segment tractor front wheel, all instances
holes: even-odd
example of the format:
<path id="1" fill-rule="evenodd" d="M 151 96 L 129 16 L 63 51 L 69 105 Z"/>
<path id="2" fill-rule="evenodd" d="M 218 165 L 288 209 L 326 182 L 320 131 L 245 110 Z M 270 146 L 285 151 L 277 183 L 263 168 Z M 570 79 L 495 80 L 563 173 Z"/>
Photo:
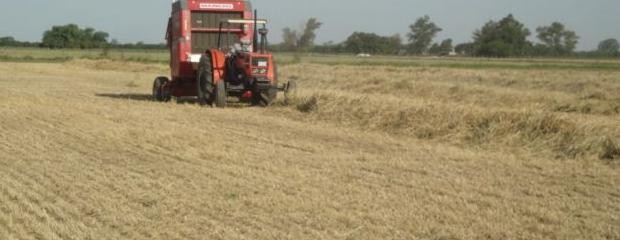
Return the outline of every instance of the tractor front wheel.
<path id="1" fill-rule="evenodd" d="M 268 92 L 269 91 L 258 91 L 254 93 L 252 101 L 252 104 L 256 106 L 266 107 L 270 105 L 273 99 Z"/>
<path id="2" fill-rule="evenodd" d="M 197 88 L 199 102 L 203 105 L 211 105 L 214 101 L 214 94 L 215 88 L 213 84 L 213 72 L 210 55 L 202 55 L 198 68 L 197 75 L 197 82 L 198 90 Z"/>
<path id="3" fill-rule="evenodd" d="M 157 77 L 154 81 L 153 85 L 152 96 L 154 101 L 161 102 L 167 102 L 171 100 L 171 97 L 169 93 L 164 89 L 165 85 L 169 82 L 168 78 L 164 77 Z"/>
<path id="4" fill-rule="evenodd" d="M 266 88 L 263 86 L 264 87 L 259 87 L 258 83 L 256 83 L 253 88 L 252 104 L 256 106 L 266 107 L 270 106 L 273 101 L 276 100 L 277 95 L 278 91 L 277 87 Z"/>
<path id="5" fill-rule="evenodd" d="M 219 108 L 225 108 L 227 105 L 227 94 L 226 85 L 224 81 L 219 81 L 219 82 L 215 84 L 215 91 L 214 98 L 215 106 Z"/>

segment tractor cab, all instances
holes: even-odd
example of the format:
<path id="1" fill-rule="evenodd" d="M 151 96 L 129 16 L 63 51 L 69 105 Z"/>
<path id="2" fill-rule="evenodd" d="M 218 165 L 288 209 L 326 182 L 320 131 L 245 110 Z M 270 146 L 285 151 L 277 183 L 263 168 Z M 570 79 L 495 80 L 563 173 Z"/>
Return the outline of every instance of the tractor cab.
<path id="1" fill-rule="evenodd" d="M 222 21 L 219 26 L 218 49 L 226 54 L 226 66 L 228 70 L 224 80 L 233 88 L 243 85 L 245 90 L 256 82 L 262 84 L 277 85 L 276 73 L 274 67 L 272 54 L 267 52 L 267 35 L 268 31 L 266 27 L 267 20 L 260 20 L 256 19 L 252 20 L 244 19 L 228 19 Z M 241 42 L 231 42 L 231 29 L 238 29 L 238 27 L 230 27 L 234 25 L 246 26 L 252 24 L 256 27 L 255 32 L 260 34 L 260 41 L 255 37 L 252 44 Z M 250 94 L 246 91 L 241 94 L 247 96 Z M 258 24 L 263 25 L 258 30 Z"/>
<path id="2" fill-rule="evenodd" d="M 217 48 L 223 50 L 234 51 L 257 52 L 265 53 L 267 46 L 267 39 L 266 39 L 268 31 L 266 27 L 267 20 L 259 19 L 224 19 L 220 21 L 219 26 L 217 42 Z M 245 29 L 250 25 L 254 26 L 254 33 L 256 33 L 252 42 L 241 40 L 233 35 L 241 29 Z M 260 41 L 258 39 L 258 34 L 262 35 Z M 261 26 L 260 30 L 258 27 L 259 23 Z M 237 40 L 239 42 L 232 42 Z"/>

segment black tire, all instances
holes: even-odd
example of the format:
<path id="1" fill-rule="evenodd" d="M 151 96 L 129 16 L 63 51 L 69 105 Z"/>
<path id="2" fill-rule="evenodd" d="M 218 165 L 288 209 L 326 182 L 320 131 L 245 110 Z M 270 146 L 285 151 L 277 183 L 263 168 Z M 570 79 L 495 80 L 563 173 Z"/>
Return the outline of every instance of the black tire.
<path id="1" fill-rule="evenodd" d="M 274 78 L 273 85 L 277 87 L 279 83 L 278 78 L 278 69 L 276 64 L 274 63 L 273 69 L 274 73 Z M 277 99 L 278 91 L 270 91 L 269 93 L 269 97 L 271 101 L 273 101 Z"/>
<path id="2" fill-rule="evenodd" d="M 255 85 L 253 92 L 252 104 L 256 106 L 266 107 L 270 106 L 272 102 L 274 102 L 277 98 L 278 92 L 277 88 L 278 84 L 278 72 L 277 65 L 274 64 L 273 69 L 273 83 L 272 81 L 273 86 L 276 86 L 272 89 L 266 90 L 259 90 Z"/>
<path id="3" fill-rule="evenodd" d="M 297 85 L 295 81 L 294 80 L 290 80 L 286 85 L 284 92 L 286 98 L 294 97 L 296 93 L 297 89 Z"/>
<path id="4" fill-rule="evenodd" d="M 153 85 L 152 96 L 154 101 L 161 102 L 167 102 L 171 100 L 171 97 L 169 93 L 165 91 L 164 86 L 169 83 L 169 79 L 165 77 L 159 77 L 155 78 Z"/>
<path id="5" fill-rule="evenodd" d="M 206 54 L 201 57 L 199 64 L 196 78 L 197 80 L 198 95 L 198 99 L 201 105 L 212 105 L 215 99 L 215 93 L 214 95 L 215 87 L 213 84 L 213 70 L 211 62 L 211 58 L 209 54 Z"/>
<path id="6" fill-rule="evenodd" d="M 215 90 L 214 97 L 215 106 L 219 108 L 225 108 L 227 105 L 227 92 L 226 85 L 224 81 L 221 81 L 216 84 Z"/>
<path id="7" fill-rule="evenodd" d="M 274 99 L 269 96 L 272 95 L 267 92 L 269 91 L 255 91 L 255 92 L 252 99 L 252 104 L 256 106 L 266 107 L 270 105 L 273 100 Z"/>

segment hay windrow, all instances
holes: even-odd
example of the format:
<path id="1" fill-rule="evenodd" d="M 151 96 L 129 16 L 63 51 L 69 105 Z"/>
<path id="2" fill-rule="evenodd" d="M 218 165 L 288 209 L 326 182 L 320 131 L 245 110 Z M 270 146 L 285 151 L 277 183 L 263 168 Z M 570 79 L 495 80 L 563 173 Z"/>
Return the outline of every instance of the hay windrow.
<path id="1" fill-rule="evenodd" d="M 312 92 L 292 100 L 290 105 L 314 120 L 327 121 L 360 129 L 384 132 L 391 134 L 449 143 L 461 146 L 516 152 L 532 152 L 536 154 L 559 159 L 596 158 L 609 158 L 614 152 L 608 143 L 617 136 L 618 132 L 606 132 L 604 127 L 582 125 L 567 116 L 538 110 L 513 111 L 481 108 L 473 106 L 451 106 L 443 103 L 419 101 L 421 102 L 404 101 L 396 98 L 378 98 L 378 96 L 346 94 L 335 92 Z"/>

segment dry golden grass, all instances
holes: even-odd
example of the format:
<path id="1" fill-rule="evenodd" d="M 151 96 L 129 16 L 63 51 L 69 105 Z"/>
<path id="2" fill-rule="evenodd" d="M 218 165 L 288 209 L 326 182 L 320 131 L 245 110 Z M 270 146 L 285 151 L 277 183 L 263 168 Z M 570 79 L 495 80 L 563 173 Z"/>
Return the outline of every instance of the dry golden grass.
<path id="1" fill-rule="evenodd" d="M 310 64 L 280 66 L 282 79 L 297 78 L 301 89 L 295 98 L 266 109 L 249 107 L 223 109 L 202 108 L 194 104 L 156 103 L 149 101 L 150 84 L 154 76 L 167 74 L 167 66 L 103 61 L 75 61 L 62 64 L 0 63 L 0 239 L 620 239 L 620 175 L 618 171 L 620 132 L 620 72 L 481 69 L 477 70 L 413 67 L 334 66 Z"/>

